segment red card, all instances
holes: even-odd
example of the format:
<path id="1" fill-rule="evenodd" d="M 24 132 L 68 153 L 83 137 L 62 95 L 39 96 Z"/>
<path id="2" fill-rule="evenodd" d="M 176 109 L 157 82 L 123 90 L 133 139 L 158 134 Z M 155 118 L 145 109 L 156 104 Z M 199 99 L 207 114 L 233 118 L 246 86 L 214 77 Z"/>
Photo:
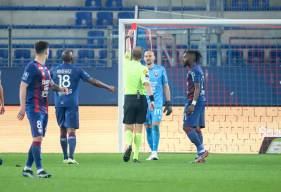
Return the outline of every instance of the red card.
<path id="1" fill-rule="evenodd" d="M 131 25 L 131 29 L 134 30 L 138 29 L 137 28 L 137 24 L 136 23 L 132 23 Z"/>

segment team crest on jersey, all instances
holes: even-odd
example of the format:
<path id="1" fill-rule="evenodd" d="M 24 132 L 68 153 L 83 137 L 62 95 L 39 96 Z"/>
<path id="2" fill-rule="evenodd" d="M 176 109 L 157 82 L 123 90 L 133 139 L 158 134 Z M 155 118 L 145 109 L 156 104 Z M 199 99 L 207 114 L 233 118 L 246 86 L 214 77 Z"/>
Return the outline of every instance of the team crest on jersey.
<path id="1" fill-rule="evenodd" d="M 156 77 L 158 77 L 158 72 L 156 70 L 154 73 L 155 78 Z"/>

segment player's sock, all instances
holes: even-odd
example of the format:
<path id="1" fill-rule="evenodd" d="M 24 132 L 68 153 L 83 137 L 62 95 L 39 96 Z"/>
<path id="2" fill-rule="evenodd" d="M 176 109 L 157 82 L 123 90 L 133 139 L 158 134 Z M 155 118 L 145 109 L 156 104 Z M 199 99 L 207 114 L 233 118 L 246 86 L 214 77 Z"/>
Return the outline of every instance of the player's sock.
<path id="1" fill-rule="evenodd" d="M 153 125 L 152 129 L 152 133 L 153 143 L 152 151 L 156 152 L 158 151 L 159 139 L 160 138 L 159 125 Z"/>
<path id="2" fill-rule="evenodd" d="M 153 148 L 153 143 L 152 132 L 152 128 L 150 127 L 151 128 L 146 128 L 147 140 L 148 143 L 151 150 L 152 152 Z"/>
<path id="3" fill-rule="evenodd" d="M 32 146 L 32 152 L 35 163 L 37 170 L 41 170 L 42 169 L 41 154 L 41 142 L 39 141 L 33 141 Z"/>
<path id="4" fill-rule="evenodd" d="M 203 144 L 203 135 L 201 131 L 202 130 L 198 131 L 197 132 L 198 136 L 200 140 L 201 144 Z"/>
<path id="5" fill-rule="evenodd" d="M 76 138 L 75 133 L 70 133 L 68 138 L 69 150 L 69 158 L 74 159 L 74 154 L 76 146 Z"/>
<path id="6" fill-rule="evenodd" d="M 189 130 L 185 130 L 187 134 L 188 137 L 193 144 L 195 144 L 195 145 L 197 149 L 197 154 L 199 154 L 205 151 L 204 149 L 204 145 L 202 144 L 201 143 L 200 139 L 198 135 L 198 134 L 195 129 L 191 128 L 187 129 Z"/>
<path id="7" fill-rule="evenodd" d="M 68 155 L 67 150 L 68 146 L 68 142 L 66 137 L 61 137 L 60 140 L 61 147 L 63 152 L 64 159 L 68 159 Z"/>
<path id="8" fill-rule="evenodd" d="M 125 131 L 125 139 L 127 146 L 128 146 L 132 145 L 133 135 L 132 130 L 129 130 L 129 129 Z"/>
<path id="9" fill-rule="evenodd" d="M 32 152 L 32 146 L 31 144 L 28 154 L 28 158 L 26 163 L 25 170 L 30 169 L 31 169 L 32 165 L 34 161 L 33 155 Z"/>
<path id="10" fill-rule="evenodd" d="M 142 134 L 140 133 L 135 133 L 134 136 L 134 152 L 133 159 L 137 159 L 138 161 L 139 157 L 139 153 L 141 145 L 142 139 Z"/>

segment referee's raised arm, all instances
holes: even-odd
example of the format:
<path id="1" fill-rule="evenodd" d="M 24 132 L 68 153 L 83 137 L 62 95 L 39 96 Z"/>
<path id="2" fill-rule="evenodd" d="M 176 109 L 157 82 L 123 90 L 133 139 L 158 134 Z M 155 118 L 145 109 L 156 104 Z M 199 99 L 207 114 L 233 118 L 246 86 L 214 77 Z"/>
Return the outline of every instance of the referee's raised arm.
<path id="1" fill-rule="evenodd" d="M 124 84 L 125 90 L 124 107 L 124 115 L 123 122 L 125 126 L 125 136 L 126 150 L 124 154 L 123 159 L 126 163 L 130 160 L 130 156 L 132 151 L 132 145 L 134 141 L 134 151 L 133 162 L 139 162 L 139 152 L 141 144 L 142 138 L 141 140 L 143 123 L 145 123 L 148 104 L 147 105 L 146 95 L 150 96 L 150 101 L 149 106 L 153 111 L 154 107 L 154 98 L 151 86 L 150 86 L 148 70 L 146 66 L 142 65 L 140 61 L 142 57 L 142 48 L 138 47 L 132 48 L 131 43 L 134 31 L 129 30 L 126 38 L 126 50 L 124 62 Z"/>

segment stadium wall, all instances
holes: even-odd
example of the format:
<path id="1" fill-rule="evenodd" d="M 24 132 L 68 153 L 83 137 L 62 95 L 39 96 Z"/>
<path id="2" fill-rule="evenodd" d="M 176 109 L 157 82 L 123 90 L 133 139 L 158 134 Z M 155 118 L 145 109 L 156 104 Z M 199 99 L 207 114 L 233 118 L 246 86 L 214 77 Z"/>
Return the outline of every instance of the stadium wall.
<path id="1" fill-rule="evenodd" d="M 206 147 L 212 153 L 258 153 L 262 140 L 264 136 L 281 136 L 281 107 L 207 107 L 206 112 L 206 127 L 204 131 L 204 140 Z M 78 139 L 77 152 L 84 153 L 117 152 L 118 146 L 117 107 L 88 106 L 80 107 L 80 128 L 78 131 Z M 0 117 L 0 153 L 7 152 L 26 152 L 31 142 L 30 130 L 28 122 L 25 118 L 22 122 L 15 120 L 19 107 L 15 106 L 6 107 L 6 114 Z M 193 152 L 195 149 L 182 130 L 182 119 L 183 107 L 174 107 L 172 116 L 167 117 L 163 115 L 163 121 L 161 127 L 161 138 L 159 147 L 161 152 Z M 55 119 L 54 108 L 50 106 L 49 115 L 49 121 L 47 135 L 43 143 L 43 152 L 60 152 L 59 134 L 59 130 Z M 143 151 L 148 151 L 145 137 L 143 137 Z"/>

